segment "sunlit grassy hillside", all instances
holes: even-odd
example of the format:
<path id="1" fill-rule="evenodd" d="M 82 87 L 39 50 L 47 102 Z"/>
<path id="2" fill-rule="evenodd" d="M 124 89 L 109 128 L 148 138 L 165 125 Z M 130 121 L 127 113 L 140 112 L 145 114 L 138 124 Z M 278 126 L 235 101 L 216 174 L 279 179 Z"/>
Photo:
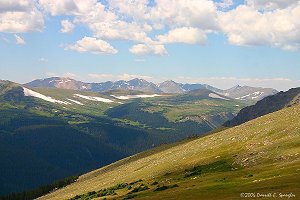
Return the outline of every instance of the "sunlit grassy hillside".
<path id="1" fill-rule="evenodd" d="M 194 140 L 183 142 L 173 146 L 159 148 L 127 158 L 108 166 L 81 176 L 77 182 L 39 199 L 69 199 L 78 195 L 76 199 L 127 199 L 131 198 L 140 199 L 240 199 L 240 193 L 252 192 L 256 193 L 276 193 L 277 195 L 291 192 L 299 198 L 300 194 L 300 106 L 294 106 L 256 119 L 245 124 Z"/>

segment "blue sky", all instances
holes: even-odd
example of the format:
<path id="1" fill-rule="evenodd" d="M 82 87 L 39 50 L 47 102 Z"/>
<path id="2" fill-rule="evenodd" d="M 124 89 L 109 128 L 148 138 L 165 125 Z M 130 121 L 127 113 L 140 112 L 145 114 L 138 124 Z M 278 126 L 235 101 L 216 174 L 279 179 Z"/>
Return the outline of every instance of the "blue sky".
<path id="1" fill-rule="evenodd" d="M 29 0 L 14 0 L 9 3 L 0 3 L 0 50 L 1 54 L 0 79 L 6 79 L 22 83 L 30 81 L 34 79 L 52 76 L 66 76 L 80 80 L 91 82 L 99 82 L 107 80 L 129 79 L 137 77 L 142 78 L 155 82 L 159 82 L 170 79 L 180 82 L 207 83 L 220 88 L 228 88 L 237 84 L 268 87 L 284 90 L 300 85 L 300 53 L 298 48 L 300 43 L 300 25 L 296 20 L 300 15 L 300 3 L 292 0 L 283 1 L 274 0 L 264 4 L 257 0 L 239 1 L 224 1 L 195 0 L 171 1 L 161 0 L 150 3 L 146 0 L 134 1 L 129 5 L 127 0 L 99 2 L 92 0 L 62 0 L 63 4 L 57 6 L 53 1 L 43 0 L 34 2 Z M 10 18 L 8 14 L 17 14 L 14 18 Z M 27 16 L 28 10 L 32 10 L 31 16 Z M 180 8 L 188 13 L 180 13 Z M 62 21 L 66 22 L 65 28 Z"/>

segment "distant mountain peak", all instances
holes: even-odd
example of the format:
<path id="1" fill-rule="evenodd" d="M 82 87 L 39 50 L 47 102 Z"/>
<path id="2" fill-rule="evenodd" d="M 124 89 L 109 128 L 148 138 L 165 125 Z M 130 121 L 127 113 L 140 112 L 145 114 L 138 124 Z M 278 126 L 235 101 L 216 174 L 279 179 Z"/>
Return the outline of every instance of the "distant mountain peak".
<path id="1" fill-rule="evenodd" d="M 244 100 L 257 101 L 267 96 L 272 95 L 277 93 L 277 91 L 273 89 L 269 88 L 265 88 L 245 86 L 237 85 L 231 88 L 226 90 L 222 90 L 211 86 L 206 84 L 186 84 L 178 83 L 172 80 L 167 80 L 159 84 L 155 84 L 151 82 L 141 78 L 135 78 L 127 81 L 123 80 L 113 81 L 108 81 L 100 83 L 87 83 L 75 80 L 71 78 L 67 77 L 53 77 L 49 78 L 43 79 L 38 79 L 24 85 L 27 87 L 48 87 L 65 89 L 78 90 L 92 91 L 97 92 L 103 92 L 116 89 L 121 90 L 132 90 L 145 92 L 150 93 L 172 93 L 179 94 L 188 92 L 193 90 L 205 88 L 221 95 L 235 99 Z"/>
<path id="2" fill-rule="evenodd" d="M 180 84 L 177 83 L 172 80 L 168 80 L 166 81 L 165 81 L 159 84 L 159 86 L 158 86 L 160 90 L 161 90 L 165 93 L 184 93 L 185 91 L 186 90 L 182 88 Z"/>
<path id="3" fill-rule="evenodd" d="M 25 86 L 30 87 L 42 87 L 59 88 L 63 89 L 80 90 L 87 90 L 91 88 L 89 83 L 86 83 L 79 81 L 73 79 L 68 77 L 49 77 L 51 78 L 42 79 L 38 79 L 33 81 L 26 84 L 25 85 Z"/>

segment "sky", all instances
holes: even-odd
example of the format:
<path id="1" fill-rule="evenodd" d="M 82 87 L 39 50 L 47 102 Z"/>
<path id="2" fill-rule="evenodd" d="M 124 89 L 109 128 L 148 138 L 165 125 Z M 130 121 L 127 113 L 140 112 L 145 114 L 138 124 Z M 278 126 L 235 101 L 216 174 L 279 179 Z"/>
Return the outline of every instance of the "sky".
<path id="1" fill-rule="evenodd" d="M 88 82 L 101 82 L 109 80 L 129 80 L 135 78 L 141 78 L 157 83 L 167 80 L 172 80 L 183 83 L 204 83 L 224 89 L 239 85 L 270 87 L 280 90 L 286 90 L 293 87 L 300 87 L 300 0 L 294 0 L 237 0 L 125 0 L 0 0 L 0 79 L 9 80 L 24 84 L 35 79 L 57 76 L 68 77 Z"/>

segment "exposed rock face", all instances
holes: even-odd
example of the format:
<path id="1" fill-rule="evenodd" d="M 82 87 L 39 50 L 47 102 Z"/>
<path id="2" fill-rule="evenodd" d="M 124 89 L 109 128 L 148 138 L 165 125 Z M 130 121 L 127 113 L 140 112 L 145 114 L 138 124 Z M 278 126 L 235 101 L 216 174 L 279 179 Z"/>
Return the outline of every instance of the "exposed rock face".
<path id="1" fill-rule="evenodd" d="M 229 127 L 239 125 L 243 123 L 259 117 L 279 110 L 285 107 L 289 107 L 300 103 L 300 88 L 293 88 L 286 92 L 280 92 L 272 96 L 269 96 L 259 101 L 254 105 L 243 108 L 238 114 L 238 115 L 231 120 L 226 122 L 224 125 Z"/>
<path id="2" fill-rule="evenodd" d="M 246 86 L 240 86 L 238 85 L 236 86 L 226 90 L 221 91 L 220 93 L 231 98 L 239 100 L 243 100 L 258 101 L 266 97 L 267 96 L 273 95 L 277 93 L 278 93 L 278 91 L 271 88 L 252 87 Z"/>
<path id="3" fill-rule="evenodd" d="M 62 89 L 81 90 L 90 90 L 91 88 L 91 84 L 87 83 L 86 83 L 69 78 L 59 77 L 51 77 L 53 78 L 39 79 L 35 80 L 26 84 L 25 85 L 25 86 L 30 87 L 39 87 L 58 88 Z"/>

